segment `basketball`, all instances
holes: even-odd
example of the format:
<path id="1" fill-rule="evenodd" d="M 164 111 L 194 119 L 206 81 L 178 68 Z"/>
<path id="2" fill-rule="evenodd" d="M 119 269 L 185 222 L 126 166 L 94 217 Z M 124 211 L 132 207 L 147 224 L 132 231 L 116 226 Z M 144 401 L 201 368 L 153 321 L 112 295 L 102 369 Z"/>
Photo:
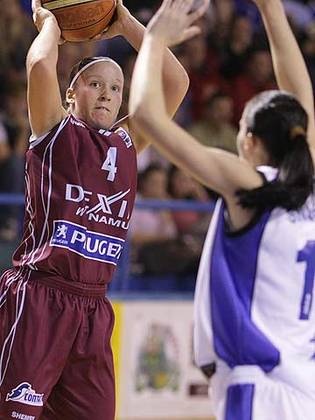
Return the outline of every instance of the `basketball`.
<path id="1" fill-rule="evenodd" d="M 51 11 L 55 16 L 62 32 L 62 36 L 65 40 L 74 42 L 85 41 L 89 40 L 103 31 L 108 27 L 116 7 L 116 0 L 42 0 L 42 6 Z"/>

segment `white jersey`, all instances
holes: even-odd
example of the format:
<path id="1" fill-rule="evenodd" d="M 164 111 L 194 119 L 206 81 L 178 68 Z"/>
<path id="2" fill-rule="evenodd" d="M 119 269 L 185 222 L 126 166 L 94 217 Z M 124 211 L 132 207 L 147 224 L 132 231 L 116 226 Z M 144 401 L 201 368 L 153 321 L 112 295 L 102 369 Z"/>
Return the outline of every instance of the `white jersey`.
<path id="1" fill-rule="evenodd" d="M 278 208 L 263 213 L 257 221 L 238 233 L 228 233 L 224 221 L 225 205 L 222 200 L 218 200 L 205 243 L 199 269 L 195 295 L 195 318 L 194 345 L 196 364 L 201 367 L 214 362 L 223 365 L 231 371 L 243 366 L 255 366 L 267 374 L 272 372 L 315 399 L 315 305 L 313 301 L 315 268 L 315 195 L 309 197 L 304 206 L 297 211 L 288 211 Z M 276 170 L 267 166 L 260 169 L 269 181 L 276 177 Z"/>

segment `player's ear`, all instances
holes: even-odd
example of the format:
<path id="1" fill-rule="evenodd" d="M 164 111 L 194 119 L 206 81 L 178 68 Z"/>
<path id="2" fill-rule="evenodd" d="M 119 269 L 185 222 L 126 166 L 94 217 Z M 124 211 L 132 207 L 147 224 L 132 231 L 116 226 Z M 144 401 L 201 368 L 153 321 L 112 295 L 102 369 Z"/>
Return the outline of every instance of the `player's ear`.
<path id="1" fill-rule="evenodd" d="M 259 137 L 255 135 L 250 132 L 248 132 L 245 137 L 243 145 L 244 155 L 251 159 L 254 158 L 258 159 L 260 161 L 264 161 L 269 158 L 267 153 L 266 155 L 266 151 L 262 141 Z"/>
<path id="2" fill-rule="evenodd" d="M 255 146 L 256 142 L 256 138 L 255 137 L 251 132 L 247 132 L 247 133 L 244 139 L 243 144 L 243 148 L 246 153 L 251 152 Z"/>
<path id="3" fill-rule="evenodd" d="M 75 93 L 73 89 L 72 88 L 68 88 L 66 92 L 66 103 L 70 105 L 73 104 L 74 104 L 75 97 Z"/>

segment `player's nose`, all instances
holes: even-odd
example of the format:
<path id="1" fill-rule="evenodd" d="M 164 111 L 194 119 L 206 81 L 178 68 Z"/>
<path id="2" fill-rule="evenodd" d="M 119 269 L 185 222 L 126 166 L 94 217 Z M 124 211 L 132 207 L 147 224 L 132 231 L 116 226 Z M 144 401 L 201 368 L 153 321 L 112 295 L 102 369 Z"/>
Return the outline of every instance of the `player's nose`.
<path id="1" fill-rule="evenodd" d="M 99 98 L 102 101 L 110 101 L 111 99 L 110 91 L 109 89 L 105 87 L 102 91 Z"/>

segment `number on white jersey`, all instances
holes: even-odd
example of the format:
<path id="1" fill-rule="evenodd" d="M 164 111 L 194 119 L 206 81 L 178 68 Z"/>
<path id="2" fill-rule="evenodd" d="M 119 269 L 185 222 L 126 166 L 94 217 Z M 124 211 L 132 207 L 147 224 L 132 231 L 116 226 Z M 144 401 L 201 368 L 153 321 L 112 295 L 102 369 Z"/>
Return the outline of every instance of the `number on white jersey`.
<path id="1" fill-rule="evenodd" d="M 113 182 L 115 178 L 115 174 L 117 173 L 116 161 L 117 157 L 117 148 L 115 147 L 109 147 L 107 154 L 106 160 L 104 162 L 101 168 L 103 170 L 108 171 L 108 173 L 107 180 Z"/>
<path id="2" fill-rule="evenodd" d="M 312 305 L 313 293 L 314 282 L 315 272 L 315 241 L 308 241 L 303 249 L 299 251 L 297 258 L 297 262 L 305 262 L 306 264 L 304 279 L 304 286 L 303 291 L 300 308 L 300 314 L 299 319 L 308 320 L 310 315 Z"/>

